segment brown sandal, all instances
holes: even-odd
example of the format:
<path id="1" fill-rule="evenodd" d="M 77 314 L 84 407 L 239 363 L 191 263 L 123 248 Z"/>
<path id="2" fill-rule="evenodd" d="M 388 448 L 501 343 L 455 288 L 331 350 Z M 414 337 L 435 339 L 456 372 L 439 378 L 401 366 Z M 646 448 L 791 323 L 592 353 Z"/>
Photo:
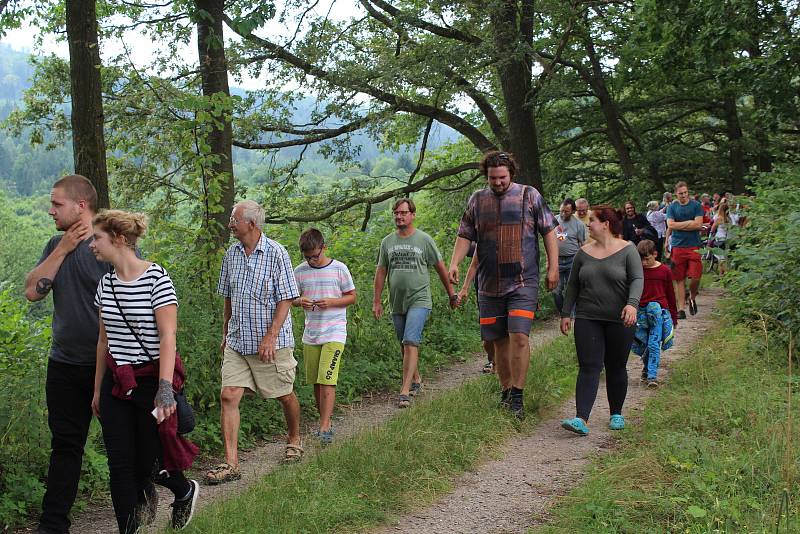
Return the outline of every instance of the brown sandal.
<path id="1" fill-rule="evenodd" d="M 217 485 L 240 479 L 241 475 L 239 466 L 233 466 L 227 463 L 222 463 L 207 472 L 204 478 L 205 483 L 209 485 Z"/>
<path id="2" fill-rule="evenodd" d="M 304 450 L 302 445 L 286 444 L 284 453 L 284 457 L 281 463 L 292 463 L 299 462 L 302 458 L 304 454 Z"/>

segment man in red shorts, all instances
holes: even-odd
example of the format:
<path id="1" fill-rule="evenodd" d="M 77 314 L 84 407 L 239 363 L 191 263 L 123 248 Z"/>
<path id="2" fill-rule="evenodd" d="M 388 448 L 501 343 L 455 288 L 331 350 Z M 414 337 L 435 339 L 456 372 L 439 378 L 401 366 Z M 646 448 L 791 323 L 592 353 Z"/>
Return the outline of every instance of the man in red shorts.
<path id="1" fill-rule="evenodd" d="M 689 291 L 689 310 L 691 315 L 695 315 L 697 311 L 696 297 L 698 292 L 703 269 L 699 249 L 701 245 L 700 233 L 703 223 L 703 208 L 699 202 L 690 198 L 687 184 L 681 180 L 675 187 L 676 200 L 667 207 L 667 225 L 671 235 L 671 242 L 672 250 L 671 254 L 673 278 L 676 284 L 676 300 L 679 319 L 685 319 L 685 278 L 690 278 Z"/>

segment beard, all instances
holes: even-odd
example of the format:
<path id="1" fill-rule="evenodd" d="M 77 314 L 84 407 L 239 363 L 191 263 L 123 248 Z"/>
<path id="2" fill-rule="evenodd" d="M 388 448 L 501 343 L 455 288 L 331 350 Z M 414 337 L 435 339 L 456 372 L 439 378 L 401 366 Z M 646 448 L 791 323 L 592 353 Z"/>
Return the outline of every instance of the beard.
<path id="1" fill-rule="evenodd" d="M 80 220 L 80 216 L 77 212 L 67 218 L 63 218 L 55 220 L 56 229 L 59 231 L 64 231 L 68 230 L 71 226 Z"/>

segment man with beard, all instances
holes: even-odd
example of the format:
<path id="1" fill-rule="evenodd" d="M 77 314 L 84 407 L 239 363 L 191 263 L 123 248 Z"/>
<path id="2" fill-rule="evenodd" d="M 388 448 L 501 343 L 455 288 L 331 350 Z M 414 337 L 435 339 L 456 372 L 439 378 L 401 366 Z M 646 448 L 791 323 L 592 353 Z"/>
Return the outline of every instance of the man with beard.
<path id="1" fill-rule="evenodd" d="M 432 308 L 429 268 L 434 267 L 448 295 L 451 309 L 457 307 L 458 299 L 451 285 L 440 253 L 433 239 L 426 233 L 414 227 L 416 208 L 414 202 L 406 197 L 396 201 L 392 209 L 397 230 L 382 239 L 374 280 L 373 315 L 379 320 L 383 314 L 381 296 L 387 276 L 389 280 L 389 298 L 396 335 L 402 346 L 403 366 L 403 377 L 398 402 L 400 408 L 410 407 L 411 399 L 421 390 L 421 379 L 418 369 L 419 347 L 421 342 L 423 329 Z"/>
<path id="2" fill-rule="evenodd" d="M 25 297 L 30 301 L 43 300 L 52 290 L 53 296 L 52 345 L 49 355 L 45 388 L 49 427 L 51 432 L 51 451 L 46 490 L 42 504 L 43 509 L 38 529 L 42 533 L 67 533 L 70 527 L 69 513 L 77 493 L 84 448 L 92 415 L 91 404 L 93 395 L 98 331 L 98 314 L 93 302 L 99 281 L 110 269 L 109 264 L 97 261 L 89 246 L 92 240 L 92 222 L 97 206 L 97 193 L 90 181 L 81 175 L 68 175 L 55 182 L 51 191 L 51 207 L 48 213 L 53 218 L 57 230 L 65 232 L 48 240 L 37 266 L 26 276 Z"/>
<path id="3" fill-rule="evenodd" d="M 487 178 L 489 187 L 473 193 L 461 221 L 449 271 L 451 282 L 457 283 L 459 275 L 458 266 L 465 256 L 471 242 L 477 242 L 478 264 L 478 287 L 481 337 L 495 343 L 495 367 L 502 390 L 501 405 L 508 407 L 519 420 L 524 417 L 523 394 L 530 358 L 529 335 L 538 301 L 539 261 L 538 235 L 543 236 L 547 257 L 547 289 L 553 291 L 559 280 L 558 245 L 554 230 L 558 224 L 540 193 L 535 188 L 511 182 L 517 170 L 512 154 L 493 151 L 485 154 L 480 164 L 481 171 Z"/>

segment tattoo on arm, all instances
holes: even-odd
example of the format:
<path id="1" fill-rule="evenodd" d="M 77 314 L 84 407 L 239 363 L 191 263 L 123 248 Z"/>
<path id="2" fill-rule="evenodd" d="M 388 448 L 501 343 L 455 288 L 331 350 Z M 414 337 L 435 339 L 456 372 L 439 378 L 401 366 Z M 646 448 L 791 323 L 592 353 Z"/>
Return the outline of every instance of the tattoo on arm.
<path id="1" fill-rule="evenodd" d="M 36 286 L 36 290 L 38 294 L 43 295 L 47 295 L 50 291 L 52 287 L 52 280 L 46 278 L 42 278 L 37 281 Z"/>
<path id="2" fill-rule="evenodd" d="M 155 397 L 155 402 L 156 406 L 165 407 L 169 407 L 175 405 L 175 399 L 171 382 L 165 379 L 160 379 L 159 382 L 158 390 Z"/>

